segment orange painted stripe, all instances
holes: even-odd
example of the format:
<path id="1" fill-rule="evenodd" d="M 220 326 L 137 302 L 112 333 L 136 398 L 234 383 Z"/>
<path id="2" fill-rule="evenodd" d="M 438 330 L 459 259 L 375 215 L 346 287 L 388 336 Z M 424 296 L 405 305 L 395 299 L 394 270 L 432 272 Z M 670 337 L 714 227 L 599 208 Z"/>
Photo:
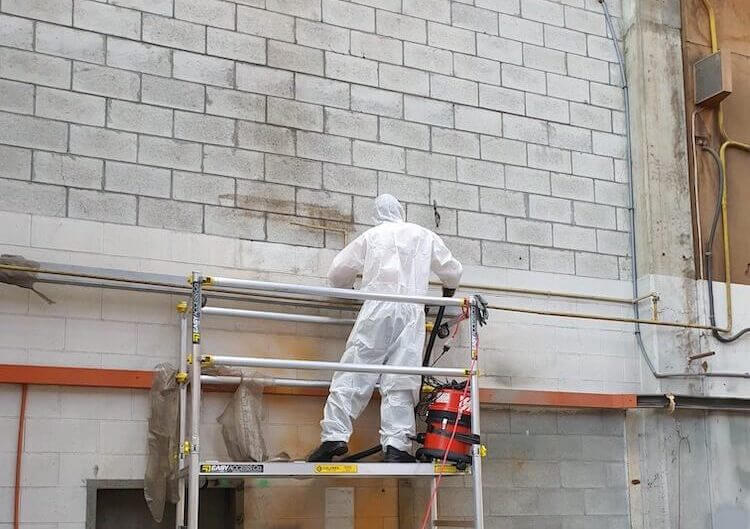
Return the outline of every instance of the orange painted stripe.
<path id="1" fill-rule="evenodd" d="M 116 388 L 127 389 L 150 389 L 154 373 L 150 371 L 70 367 L 0 364 L 0 383 L 43 385 Z M 329 390 L 322 388 L 270 387 L 265 387 L 263 393 L 279 395 L 327 396 Z M 215 385 L 203 385 L 207 391 L 230 392 L 234 390 L 233 386 Z"/>
<path id="2" fill-rule="evenodd" d="M 112 369 L 67 367 L 0 364 L 0 383 L 13 383 L 22 384 L 72 386 L 142 389 L 150 389 L 153 378 L 153 371 L 124 370 Z"/>
<path id="3" fill-rule="evenodd" d="M 547 391 L 504 389 L 480 389 L 480 402 L 488 404 L 496 404 L 555 407 L 579 408 L 616 409 L 636 408 L 637 396 L 633 394 L 617 394 Z"/>
<path id="4" fill-rule="evenodd" d="M 89 368 L 19 365 L 0 364 L 0 383 L 92 387 L 139 389 L 150 389 L 153 378 L 153 372 L 149 371 Z M 480 389 L 480 401 L 485 404 L 578 408 L 615 409 L 636 408 L 636 394 L 617 394 L 501 389 Z M 328 394 L 327 389 L 321 388 L 277 387 L 264 387 L 264 394 L 324 397 Z M 231 391 L 231 387 L 207 385 L 203 387 L 208 391 Z"/>

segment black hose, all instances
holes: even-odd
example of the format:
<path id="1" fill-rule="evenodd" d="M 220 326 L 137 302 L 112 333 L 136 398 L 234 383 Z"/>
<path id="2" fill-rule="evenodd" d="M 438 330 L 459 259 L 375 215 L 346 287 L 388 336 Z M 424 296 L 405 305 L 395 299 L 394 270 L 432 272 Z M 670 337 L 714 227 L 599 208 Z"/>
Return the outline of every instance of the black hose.
<path id="1" fill-rule="evenodd" d="M 351 462 L 358 461 L 366 457 L 373 455 L 382 451 L 382 446 L 379 444 L 372 447 L 362 451 L 356 453 L 346 457 L 340 460 L 342 462 Z"/>
<path id="2" fill-rule="evenodd" d="M 709 311 L 710 326 L 716 327 L 715 305 L 713 286 L 712 270 L 713 260 L 713 247 L 719 219 L 721 212 L 721 204 L 724 186 L 725 186 L 725 174 L 719 156 L 714 149 L 706 146 L 702 146 L 703 150 L 709 153 L 714 160 L 718 168 L 719 178 L 717 190 L 716 204 L 712 221 L 711 228 L 704 253 L 704 259 L 708 289 Z M 750 326 L 729 337 L 722 336 L 718 330 L 714 328 L 712 331 L 714 338 L 723 343 L 731 343 L 750 331 Z"/>
<path id="3" fill-rule="evenodd" d="M 422 367 L 427 367 L 430 365 L 430 361 L 435 341 L 438 335 L 440 326 L 441 326 L 445 311 L 445 305 L 440 305 L 438 310 L 428 342 L 427 348 L 423 360 Z"/>
<path id="4" fill-rule="evenodd" d="M 445 312 L 445 305 L 440 305 L 429 337 L 427 348 L 424 355 L 422 367 L 429 367 L 432 354 L 432 350 L 439 331 L 439 328 L 442 324 L 443 317 Z M 421 380 L 419 394 L 419 399 L 422 398 L 425 382 L 425 377 L 422 375 Z"/>

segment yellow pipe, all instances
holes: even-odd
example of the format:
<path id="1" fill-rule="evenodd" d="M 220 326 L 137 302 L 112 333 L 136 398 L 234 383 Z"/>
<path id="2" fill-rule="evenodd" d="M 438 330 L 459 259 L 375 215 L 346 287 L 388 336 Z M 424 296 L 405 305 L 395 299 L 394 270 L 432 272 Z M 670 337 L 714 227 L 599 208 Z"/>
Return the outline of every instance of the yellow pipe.
<path id="1" fill-rule="evenodd" d="M 730 140 L 726 140 L 721 146 L 719 152 L 722 169 L 724 174 L 721 203 L 723 240 L 724 250 L 724 262 L 726 290 L 726 304 L 727 318 L 725 327 L 730 330 L 732 329 L 733 319 L 731 287 L 730 245 L 728 221 L 728 212 L 727 201 L 728 189 L 727 166 L 726 152 L 728 148 L 738 148 L 750 152 L 750 145 Z M 723 113 L 720 110 L 720 117 Z"/>
<path id="2" fill-rule="evenodd" d="M 599 302 L 603 302 L 625 304 L 631 305 L 649 299 L 659 299 L 659 294 L 656 292 L 650 292 L 641 296 L 636 299 L 573 293 L 568 292 L 508 287 L 494 286 L 483 284 L 470 284 L 461 283 L 460 290 L 464 291 L 468 290 L 471 291 L 475 290 L 484 293 L 488 291 L 508 293 L 509 294 L 515 294 L 565 298 Z M 443 284 L 437 281 L 430 281 L 431 285 L 438 286 Z"/>
<path id="3" fill-rule="evenodd" d="M 727 202 L 728 178 L 726 154 L 726 150 L 731 147 L 742 149 L 750 152 L 750 145 L 729 139 L 724 123 L 724 115 L 722 103 L 718 105 L 718 128 L 723 142 L 719 151 L 722 170 L 724 174 L 721 204 L 723 241 L 723 252 L 724 256 L 726 301 L 726 326 L 727 332 L 731 331 L 733 320 L 731 289 L 730 243 L 728 223 L 728 209 Z M 709 0 L 702 0 L 708 14 L 711 45 L 712 53 L 719 51 L 715 12 Z"/>
<path id="4" fill-rule="evenodd" d="M 715 13 L 711 4 L 709 0 L 703 0 L 703 3 L 708 13 L 709 19 L 710 36 L 711 40 L 712 53 L 718 52 L 718 40 L 717 35 Z"/>
<path id="5" fill-rule="evenodd" d="M 626 323 L 640 323 L 646 325 L 652 325 L 694 329 L 711 330 L 715 329 L 721 332 L 728 332 L 723 328 L 685 322 L 666 322 L 654 320 L 636 319 L 623 317 L 559 311 L 551 311 L 496 305 L 489 305 L 490 309 L 548 316 L 608 321 Z M 109 276 L 88 274 L 40 269 L 10 265 L 0 264 L 0 270 L 4 269 L 23 272 L 69 276 L 121 282 L 132 282 L 152 285 L 175 286 L 168 283 L 161 283 L 149 281 L 137 281 Z M 643 297 L 643 299 L 650 297 L 654 300 L 659 300 L 655 294 Z M 303 302 L 303 298 L 295 298 Z"/>
<path id="6" fill-rule="evenodd" d="M 705 330 L 717 330 L 721 332 L 726 332 L 726 330 L 715 326 L 699 324 L 679 322 L 662 321 L 654 319 L 650 320 L 646 319 L 640 319 L 616 316 L 609 316 L 596 314 L 555 311 L 496 305 L 488 305 L 488 309 L 495 310 L 504 311 L 545 316 L 582 319 L 614 322 L 623 323 L 636 323 L 648 325 Z"/>
<path id="7" fill-rule="evenodd" d="M 727 198 L 728 192 L 726 155 L 727 141 L 720 148 L 720 159 L 724 175 L 722 189 L 721 200 L 722 230 L 724 254 L 725 289 L 726 317 L 725 327 L 731 331 L 733 322 L 731 283 L 730 243 L 728 227 L 728 217 Z M 722 117 L 721 107 L 718 114 Z"/>

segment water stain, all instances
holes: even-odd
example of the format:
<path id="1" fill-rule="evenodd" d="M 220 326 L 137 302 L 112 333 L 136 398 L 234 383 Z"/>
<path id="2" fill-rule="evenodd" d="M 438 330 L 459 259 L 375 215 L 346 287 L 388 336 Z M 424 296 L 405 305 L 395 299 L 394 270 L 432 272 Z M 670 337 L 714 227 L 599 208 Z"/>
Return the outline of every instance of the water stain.
<path id="1" fill-rule="evenodd" d="M 238 208 L 251 209 L 293 215 L 298 209 L 304 211 L 304 217 L 348 224 L 352 224 L 353 220 L 351 212 L 345 212 L 335 207 L 320 204 L 304 203 L 298 203 L 294 200 L 263 197 L 250 194 L 236 194 L 232 193 L 219 195 L 219 200 L 232 200 L 236 204 Z M 341 227 L 332 225 L 324 227 L 339 228 Z"/>
<path id="2" fill-rule="evenodd" d="M 259 197 L 255 195 L 247 194 L 226 193 L 219 196 L 220 199 L 234 200 L 238 208 L 259 210 L 264 211 L 270 211 L 282 213 L 293 213 L 295 209 L 295 204 L 294 200 L 277 199 L 264 197 Z"/>

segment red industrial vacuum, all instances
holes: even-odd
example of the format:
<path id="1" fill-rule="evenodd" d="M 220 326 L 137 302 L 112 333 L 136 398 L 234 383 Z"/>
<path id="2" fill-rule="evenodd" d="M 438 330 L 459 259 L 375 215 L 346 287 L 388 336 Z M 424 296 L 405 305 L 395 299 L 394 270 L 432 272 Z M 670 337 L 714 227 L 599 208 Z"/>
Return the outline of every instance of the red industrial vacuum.
<path id="1" fill-rule="evenodd" d="M 420 433 L 415 440 L 424 446 L 416 451 L 416 458 L 425 461 L 434 460 L 454 462 L 459 469 L 465 468 L 472 460 L 472 445 L 481 443 L 479 436 L 471 433 L 471 399 L 465 390 L 466 382 L 458 383 L 451 383 L 437 387 L 426 397 L 426 415 L 427 429 L 425 433 Z"/>

